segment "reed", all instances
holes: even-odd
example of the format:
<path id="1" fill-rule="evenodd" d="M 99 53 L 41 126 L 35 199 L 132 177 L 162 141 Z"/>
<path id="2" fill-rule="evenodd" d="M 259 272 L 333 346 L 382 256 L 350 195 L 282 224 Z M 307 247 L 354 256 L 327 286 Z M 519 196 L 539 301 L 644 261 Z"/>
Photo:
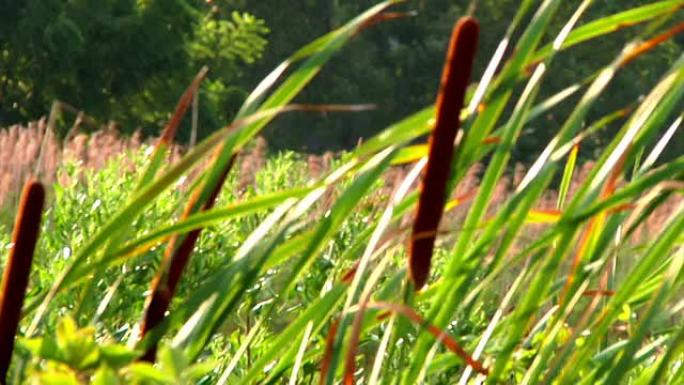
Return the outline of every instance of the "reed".
<path id="1" fill-rule="evenodd" d="M 479 24 L 474 18 L 464 17 L 458 21 L 454 27 L 441 80 L 440 88 L 435 105 L 436 109 L 436 122 L 430 138 L 428 161 L 422 181 L 421 192 L 412 231 L 409 252 L 409 275 L 417 291 L 423 287 L 429 276 L 431 262 L 437 231 L 442 215 L 447 196 L 446 190 L 455 143 L 460 127 L 460 115 L 464 105 L 465 93 L 469 83 L 477 46 L 479 31 Z"/>
<path id="2" fill-rule="evenodd" d="M 15 342 L 15 336 L 17 332 L 30 275 L 33 258 L 40 230 L 41 220 L 45 199 L 45 190 L 42 184 L 35 179 L 29 179 L 24 188 L 22 195 L 18 213 L 16 217 L 12 241 L 13 244 L 3 273 L 0 296 L 0 382 L 5 383 Z"/>

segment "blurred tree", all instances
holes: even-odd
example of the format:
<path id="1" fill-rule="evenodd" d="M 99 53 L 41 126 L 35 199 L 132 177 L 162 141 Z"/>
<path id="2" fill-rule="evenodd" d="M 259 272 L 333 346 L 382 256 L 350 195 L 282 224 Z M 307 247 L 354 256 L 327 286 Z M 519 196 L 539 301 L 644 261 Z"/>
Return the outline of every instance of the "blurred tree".
<path id="1" fill-rule="evenodd" d="M 146 133 L 156 133 L 161 122 L 171 113 L 177 99 L 196 71 L 205 64 L 211 67 L 208 83 L 204 88 L 202 107 L 203 127 L 212 128 L 230 118 L 244 97 L 246 91 L 234 85 L 243 74 L 244 67 L 253 63 L 260 57 L 266 46 L 265 35 L 269 32 L 264 22 L 246 13 L 231 11 L 229 1 L 221 8 L 204 1 L 178 0 L 0 0 L 0 126 L 39 117 L 47 112 L 53 99 L 62 100 L 101 120 L 116 120 L 127 129 L 142 127 Z"/>
<path id="2" fill-rule="evenodd" d="M 319 151 L 354 146 L 360 137 L 367 137 L 393 122 L 433 102 L 438 85 L 447 43 L 454 21 L 468 11 L 471 0 L 409 0 L 394 10 L 415 11 L 416 16 L 384 23 L 363 32 L 333 61 L 301 96 L 300 102 L 376 103 L 379 107 L 374 111 L 351 115 L 332 114 L 319 117 L 291 115 L 281 117 L 269 129 L 269 140 L 273 146 Z M 270 46 L 254 73 L 256 77 L 244 79 L 252 83 L 289 54 L 314 36 L 319 36 L 378 2 L 374 0 L 298 0 L 296 6 L 283 6 L 280 0 L 261 0 L 241 6 L 265 20 L 271 29 Z M 638 25 L 575 47 L 559 55 L 550 72 L 556 75 L 545 79 L 540 98 L 547 97 L 583 79 L 613 60 L 627 41 L 645 31 L 646 25 Z M 600 104 L 601 108 L 592 112 L 591 120 L 635 102 L 644 90 L 648 90 L 681 53 L 684 40 L 676 39 L 666 43 L 628 66 L 616 78 Z M 520 0 L 479 0 L 475 12 L 482 25 L 481 38 L 474 77 L 479 79 L 520 4 Z M 561 124 L 574 103 L 570 102 L 528 126 L 515 150 L 516 159 L 522 161 L 530 160 Z M 645 4 L 643 0 L 594 1 L 579 24 Z M 578 2 L 562 2 L 548 35 L 543 37 L 542 44 L 551 42 L 576 9 Z M 587 141 L 582 153 L 590 158 L 596 145 L 603 145 L 621 122 L 617 122 L 613 127 Z M 672 20 L 681 20 L 684 10 L 670 16 Z M 520 34 L 517 30 L 513 44 Z M 535 12 L 533 7 L 528 18 Z"/>
<path id="3" fill-rule="evenodd" d="M 0 126 L 44 115 L 53 99 L 63 100 L 102 120 L 115 119 L 131 130 L 142 124 L 148 133 L 154 133 L 193 74 L 205 63 L 211 66 L 210 76 L 203 87 L 200 114 L 204 131 L 228 122 L 246 95 L 276 65 L 304 44 L 342 24 L 380 0 L 164 0 L 0 0 Z M 383 23 L 363 32 L 332 61 L 296 101 L 316 103 L 376 103 L 376 111 L 353 114 L 289 114 L 279 118 L 267 130 L 271 147 L 313 151 L 348 148 L 389 124 L 433 102 L 438 85 L 446 45 L 454 21 L 468 11 L 472 0 L 409 0 L 394 9 L 415 12 L 415 16 Z M 625 43 L 646 30 L 647 25 L 637 25 L 588 43 L 581 44 L 559 55 L 543 85 L 541 99 L 583 79 L 614 59 Z M 683 39 L 679 36 L 634 62 L 620 73 L 589 119 L 594 119 L 635 102 L 644 90 L 648 90 L 682 51 Z M 483 25 L 474 78 L 480 77 L 520 4 L 520 0 L 479 0 L 474 12 Z M 515 150 L 515 160 L 529 161 L 562 123 L 574 103 L 569 102 L 527 126 Z M 579 24 L 644 4 L 644 0 L 594 1 Z M 550 43 L 575 10 L 577 2 L 563 2 L 543 43 Z M 621 121 L 590 139 L 582 149 L 584 156 L 592 157 L 593 148 L 606 142 Z M 681 20 L 684 9 L 671 16 L 671 20 Z M 675 138 L 675 147 L 684 145 L 683 139 Z"/>

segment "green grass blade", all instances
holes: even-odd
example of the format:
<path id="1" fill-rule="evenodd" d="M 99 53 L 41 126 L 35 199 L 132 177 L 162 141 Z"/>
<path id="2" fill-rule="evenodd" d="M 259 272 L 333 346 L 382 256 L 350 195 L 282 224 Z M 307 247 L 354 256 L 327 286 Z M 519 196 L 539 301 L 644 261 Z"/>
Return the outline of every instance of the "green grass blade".
<path id="1" fill-rule="evenodd" d="M 278 355 L 285 349 L 290 347 L 291 341 L 296 340 L 303 332 L 306 325 L 310 322 L 314 323 L 314 330 L 320 329 L 330 316 L 334 308 L 341 300 L 343 295 L 347 289 L 346 285 L 340 284 L 334 287 L 321 298 L 315 302 L 295 320 L 272 341 L 269 347 L 266 351 L 253 365 L 248 372 L 241 379 L 239 384 L 252 384 L 261 376 L 266 365 L 276 359 Z"/>
<path id="2" fill-rule="evenodd" d="M 684 6 L 684 1 L 680 0 L 669 0 L 651 3 L 637 7 L 584 24 L 571 32 L 567 39 L 561 46 L 562 50 L 573 46 L 620 30 L 626 27 L 645 22 L 666 15 L 671 14 L 676 12 Z M 543 59 L 552 52 L 552 45 L 550 44 L 540 49 L 534 56 L 533 61 L 539 61 Z"/>

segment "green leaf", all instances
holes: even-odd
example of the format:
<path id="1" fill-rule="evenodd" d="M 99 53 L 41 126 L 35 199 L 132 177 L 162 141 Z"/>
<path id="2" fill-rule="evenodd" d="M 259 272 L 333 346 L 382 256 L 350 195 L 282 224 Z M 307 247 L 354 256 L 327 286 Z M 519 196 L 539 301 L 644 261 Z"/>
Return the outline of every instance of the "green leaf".
<path id="1" fill-rule="evenodd" d="M 153 384 L 176 384 L 176 380 L 171 374 L 154 367 L 153 365 L 145 362 L 136 362 L 129 366 L 127 370 L 132 381 L 133 382 L 145 383 L 149 382 Z"/>
<path id="2" fill-rule="evenodd" d="M 115 371 L 106 366 L 102 366 L 97 369 L 94 375 L 91 383 L 94 385 L 117 385 L 122 383 L 117 375 Z"/>
<path id="3" fill-rule="evenodd" d="M 108 344 L 100 347 L 100 355 L 103 362 L 109 367 L 117 369 L 124 367 L 134 361 L 141 353 L 134 351 L 123 345 L 117 344 Z"/>

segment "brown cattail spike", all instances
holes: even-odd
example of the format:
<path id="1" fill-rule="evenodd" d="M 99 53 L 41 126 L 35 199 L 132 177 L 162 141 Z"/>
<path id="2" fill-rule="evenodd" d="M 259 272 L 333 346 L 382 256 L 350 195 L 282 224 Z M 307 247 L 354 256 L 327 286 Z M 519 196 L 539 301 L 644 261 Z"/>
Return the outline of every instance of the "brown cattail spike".
<path id="1" fill-rule="evenodd" d="M 470 78 L 479 35 L 479 25 L 475 18 L 463 16 L 454 27 L 441 80 L 440 89 L 436 102 L 436 124 L 430 139 L 428 161 L 422 182 L 421 194 L 411 237 L 409 257 L 409 275 L 417 290 L 423 286 L 428 278 L 437 229 L 440 221 L 446 200 L 446 188 L 450 170 L 450 166 L 454 151 L 454 143 L 460 124 L 460 113 L 463 107 L 465 94 Z"/>
<path id="2" fill-rule="evenodd" d="M 201 83 L 207 75 L 209 69 L 205 65 L 197 74 L 191 83 L 187 88 L 177 103 L 174 113 L 164 128 L 159 139 L 160 143 L 167 145 L 171 144 L 175 136 L 182 119 L 193 100 L 194 95 L 197 93 Z"/>
<path id="3" fill-rule="evenodd" d="M 36 243 L 38 238 L 41 218 L 45 197 L 45 190 L 41 183 L 34 179 L 30 179 L 26 184 L 23 191 L 18 213 L 15 223 L 13 237 L 13 246 L 10 252 L 4 272 L 2 282 L 2 291 L 0 295 L 0 382 L 4 383 L 10 363 L 16 334 L 23 304 Z"/>
<path id="4" fill-rule="evenodd" d="M 141 328 L 141 338 L 162 322 L 164 318 L 181 277 L 183 271 L 189 260 L 196 243 L 201 233 L 201 229 L 196 229 L 183 236 L 174 236 L 168 243 L 162 263 L 152 284 L 152 289 L 147 301 L 143 322 Z M 227 176 L 235 160 L 235 156 L 233 156 L 221 174 L 214 189 L 202 207 L 202 211 L 208 210 L 212 208 L 219 194 Z M 199 197 L 200 190 L 198 190 L 188 203 L 183 216 L 184 220 L 190 215 Z M 154 362 L 156 355 L 156 345 L 152 345 L 141 358 L 143 361 Z"/>
<path id="5" fill-rule="evenodd" d="M 332 322 L 332 324 L 326 336 L 326 346 L 323 358 L 321 362 L 320 369 L 320 373 L 319 384 L 321 385 L 326 383 L 331 362 L 333 354 L 334 344 L 337 333 L 337 330 L 339 326 L 339 317 Z"/>

